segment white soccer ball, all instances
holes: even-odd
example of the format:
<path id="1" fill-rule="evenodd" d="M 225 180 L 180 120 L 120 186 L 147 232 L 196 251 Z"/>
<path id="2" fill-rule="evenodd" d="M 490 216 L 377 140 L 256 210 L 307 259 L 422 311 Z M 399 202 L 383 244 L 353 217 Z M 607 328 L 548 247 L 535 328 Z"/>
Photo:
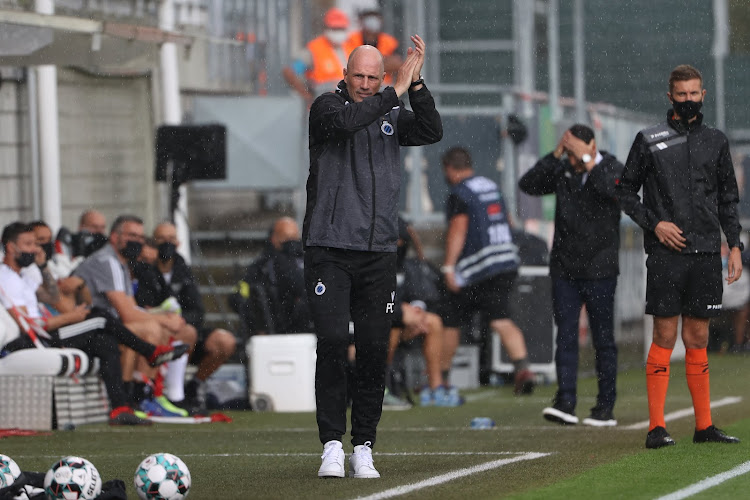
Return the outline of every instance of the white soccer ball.
<path id="1" fill-rule="evenodd" d="M 0 488 L 4 488 L 14 483 L 21 473 L 21 470 L 14 460 L 6 455 L 0 454 Z"/>
<path id="2" fill-rule="evenodd" d="M 134 482 L 137 494 L 142 500 L 180 500 L 187 497 L 191 484 L 191 478 L 189 470 L 183 461 L 176 456 L 169 453 L 158 453 L 149 456 L 141 462 L 135 473 Z"/>
<path id="3" fill-rule="evenodd" d="M 73 500 L 85 500 L 94 499 L 101 493 L 102 483 L 101 477 L 95 466 L 89 461 L 81 457 L 69 456 L 56 461 L 47 472 L 44 481 L 44 488 L 48 499 Z"/>

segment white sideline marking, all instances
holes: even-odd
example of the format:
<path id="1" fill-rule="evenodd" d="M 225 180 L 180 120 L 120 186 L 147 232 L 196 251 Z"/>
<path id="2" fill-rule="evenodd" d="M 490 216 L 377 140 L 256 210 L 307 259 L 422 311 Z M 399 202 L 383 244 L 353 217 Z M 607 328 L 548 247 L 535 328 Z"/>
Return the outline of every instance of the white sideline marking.
<path id="1" fill-rule="evenodd" d="M 665 422 L 666 422 L 694 415 L 694 411 L 692 407 L 684 409 L 682 409 L 665 415 Z M 734 404 L 736 404 L 742 401 L 742 397 L 726 397 L 711 403 L 711 409 Z M 625 430 L 632 430 L 647 429 L 649 426 L 649 420 L 648 420 L 622 427 Z"/>
<path id="2" fill-rule="evenodd" d="M 511 425 L 497 425 L 490 429 L 472 429 L 470 425 L 451 427 L 388 427 L 384 426 L 377 428 L 382 433 L 404 432 L 412 433 L 419 432 L 431 433 L 436 432 L 469 432 L 530 431 L 558 431 L 564 427 L 560 425 L 545 425 L 540 417 L 540 424 L 519 426 Z M 234 434 L 241 433 L 317 433 L 318 429 L 313 427 L 307 428 L 252 428 L 236 429 L 227 427 L 226 431 Z M 128 433 L 132 430 L 127 428 L 99 427 L 91 427 L 83 426 L 74 431 L 80 433 L 90 433 L 94 434 L 105 433 Z M 222 432 L 219 428 L 207 426 L 203 428 L 191 428 L 191 433 L 209 433 L 216 434 Z M 175 427 L 160 426 L 149 428 L 148 433 L 175 433 Z M 582 426 L 565 426 L 565 431 L 574 432 L 582 430 L 590 431 L 592 427 Z M 626 430 L 626 427 L 613 427 L 612 430 Z"/>
<path id="3" fill-rule="evenodd" d="M 498 468 L 516 462 L 541 458 L 549 455 L 549 453 L 543 453 L 529 452 L 516 457 L 496 460 L 475 466 L 457 470 L 408 485 L 400 486 L 367 496 L 358 498 L 357 500 L 377 500 L 390 498 L 403 495 L 426 488 L 441 484 L 470 475 Z"/>
<path id="4" fill-rule="evenodd" d="M 474 402 L 490 398 L 490 397 L 499 396 L 494 392 L 485 391 L 487 392 L 482 392 L 474 394 L 468 394 L 464 396 L 465 401 L 468 403 Z"/>
<path id="5" fill-rule="evenodd" d="M 680 500 L 691 496 L 705 490 L 709 489 L 737 476 L 750 472 L 750 461 L 742 464 L 730 470 L 705 479 L 687 487 L 667 495 L 658 498 L 657 500 Z"/>
<path id="6" fill-rule="evenodd" d="M 374 457 L 385 456 L 403 457 L 410 456 L 492 456 L 515 455 L 525 455 L 537 453 L 519 451 L 513 452 L 509 451 L 487 452 L 470 452 L 465 452 L 373 452 Z M 180 457 L 207 458 L 225 458 L 248 457 L 318 457 L 321 453 L 290 453 L 243 453 L 189 454 L 180 454 Z M 15 457 L 20 459 L 33 458 L 59 458 L 58 455 L 29 456 L 19 455 Z M 110 457 L 112 454 L 100 455 L 92 454 L 94 455 L 87 455 L 88 458 L 97 458 Z M 125 456 L 140 456 L 139 453 Z"/>

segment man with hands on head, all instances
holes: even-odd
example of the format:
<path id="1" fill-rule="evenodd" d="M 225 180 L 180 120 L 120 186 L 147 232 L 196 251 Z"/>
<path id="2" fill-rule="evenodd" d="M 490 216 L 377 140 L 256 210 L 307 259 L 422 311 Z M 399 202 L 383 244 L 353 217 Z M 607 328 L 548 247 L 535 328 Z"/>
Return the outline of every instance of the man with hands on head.
<path id="1" fill-rule="evenodd" d="M 554 314 L 557 330 L 555 357 L 558 387 L 552 406 L 543 410 L 543 418 L 561 424 L 577 424 L 579 418 L 575 416 L 579 348 L 578 337 L 580 312 L 585 303 L 591 329 L 595 351 L 598 392 L 596 403 L 583 424 L 602 427 L 617 425 L 613 413 L 616 395 L 617 351 L 614 336 L 614 300 L 619 268 L 618 261 L 620 208 L 615 196 L 615 187 L 623 166 L 613 155 L 598 151 L 593 130 L 585 125 L 575 124 L 564 133 L 554 151 L 541 158 L 519 181 L 520 189 L 530 195 L 556 194 L 555 230 L 550 262 Z"/>
<path id="2" fill-rule="evenodd" d="M 307 183 L 307 207 L 303 227 L 305 285 L 318 341 L 315 384 L 319 438 L 324 447 L 318 477 L 345 477 L 344 454 L 341 440 L 346 431 L 347 393 L 346 366 L 349 341 L 349 320 L 353 321 L 357 366 L 351 417 L 354 452 L 349 461 L 350 475 L 357 478 L 379 478 L 380 474 L 373 465 L 372 451 L 381 414 L 385 383 L 385 364 L 395 299 L 396 251 L 398 236 L 398 204 L 401 179 L 400 147 L 433 144 L 442 138 L 442 123 L 431 95 L 420 75 L 425 55 L 425 43 L 416 34 L 393 87 L 380 88 L 385 75 L 383 57 L 376 48 L 364 44 L 352 51 L 336 91 L 319 96 L 311 106 L 309 121 L 310 172 Z M 413 111 L 409 111 L 398 98 L 408 91 Z"/>

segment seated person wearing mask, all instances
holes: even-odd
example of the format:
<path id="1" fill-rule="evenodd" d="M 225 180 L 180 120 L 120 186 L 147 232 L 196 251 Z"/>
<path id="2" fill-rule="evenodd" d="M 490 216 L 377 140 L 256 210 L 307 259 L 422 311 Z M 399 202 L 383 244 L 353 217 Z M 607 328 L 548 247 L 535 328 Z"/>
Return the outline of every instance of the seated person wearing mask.
<path id="1" fill-rule="evenodd" d="M 299 333 L 313 332 L 313 328 L 304 285 L 302 244 L 298 225 L 292 218 L 282 217 L 275 221 L 262 255 L 249 266 L 243 279 L 236 284 L 234 292 L 230 298 L 230 306 L 239 313 L 250 334 Z"/>
<path id="2" fill-rule="evenodd" d="M 441 358 L 443 354 L 443 322 L 439 315 L 433 312 L 440 300 L 442 283 L 438 272 L 430 273 L 426 262 L 407 257 L 408 247 L 413 243 L 416 249 L 421 249 L 421 244 L 416 234 L 405 221 L 399 217 L 399 238 L 397 244 L 397 284 L 393 325 L 391 329 L 387 364 L 390 369 L 397 347 L 403 342 L 408 342 L 423 335 L 422 350 L 427 369 L 428 385 L 420 392 L 420 405 L 425 406 L 441 406 L 454 407 L 463 404 L 463 400 L 455 387 L 448 387 L 441 368 Z"/>
<path id="3" fill-rule="evenodd" d="M 76 269 L 75 274 L 84 280 L 91 294 L 93 306 L 103 308 L 119 319 L 131 330 L 140 336 L 154 336 L 159 339 L 159 343 L 166 344 L 173 340 L 191 347 L 196 343 L 197 334 L 194 327 L 187 324 L 181 316 L 173 313 L 151 314 L 137 305 L 135 301 L 130 265 L 139 258 L 144 243 L 143 222 L 139 217 L 132 215 L 120 215 L 113 223 L 110 232 L 108 244 L 90 256 Z M 123 361 L 123 376 L 134 400 L 139 401 L 142 410 L 160 416 L 171 416 L 175 413 L 158 392 L 152 393 L 149 389 L 156 375 L 156 371 L 145 365 L 142 360 L 137 358 L 134 352 L 126 350 L 122 355 Z M 139 373 L 142 377 L 136 377 L 136 364 Z"/>
<path id="4" fill-rule="evenodd" d="M 190 356 L 189 362 L 198 366 L 195 376 L 183 386 L 187 358 L 170 363 L 165 381 L 165 388 L 168 398 L 179 406 L 196 410 L 205 410 L 205 400 L 202 389 L 204 381 L 235 353 L 236 339 L 232 333 L 223 329 L 211 329 L 204 326 L 205 310 L 197 282 L 190 268 L 182 256 L 176 253 L 180 243 L 177 237 L 177 230 L 173 223 L 165 222 L 158 225 L 153 231 L 153 241 L 157 250 L 157 259 L 151 264 L 143 262 L 134 268 L 134 276 L 138 281 L 135 299 L 139 306 L 152 308 L 160 306 L 171 297 L 177 300 L 182 317 L 198 331 L 198 340 Z M 182 367 L 175 366 L 182 361 Z"/>
<path id="5" fill-rule="evenodd" d="M 35 347 L 30 335 L 35 333 L 53 347 L 67 347 L 79 349 L 91 357 L 98 357 L 101 362 L 100 372 L 106 387 L 111 406 L 110 425 L 147 425 L 152 423 L 135 415 L 131 407 L 123 382 L 118 344 L 129 347 L 146 358 L 150 366 L 154 367 L 184 354 L 186 349 L 167 346 L 156 346 L 137 337 L 105 311 L 95 308 L 90 310 L 86 305 L 76 306 L 73 310 L 56 315 L 44 315 L 37 296 L 41 290 L 43 283 L 36 279 L 37 274 L 22 270 L 36 267 L 37 258 L 44 264 L 45 256 L 37 244 L 34 233 L 30 225 L 20 222 L 14 222 L 5 227 L 2 234 L 2 242 L 5 254 L 0 270 L 0 301 L 19 324 L 22 331 L 32 330 L 29 336 L 24 335 L 7 344 L 4 349 L 11 351 Z"/>

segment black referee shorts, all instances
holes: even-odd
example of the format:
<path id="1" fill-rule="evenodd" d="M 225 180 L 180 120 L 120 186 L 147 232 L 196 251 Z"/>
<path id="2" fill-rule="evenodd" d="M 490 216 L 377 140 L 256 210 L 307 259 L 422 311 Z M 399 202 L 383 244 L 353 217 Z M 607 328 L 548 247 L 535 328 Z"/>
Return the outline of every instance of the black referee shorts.
<path id="1" fill-rule="evenodd" d="M 682 315 L 700 318 L 716 317 L 721 313 L 723 288 L 722 281 L 722 264 L 720 254 L 648 254 L 647 263 L 646 313 L 658 317 L 672 317 Z"/>

